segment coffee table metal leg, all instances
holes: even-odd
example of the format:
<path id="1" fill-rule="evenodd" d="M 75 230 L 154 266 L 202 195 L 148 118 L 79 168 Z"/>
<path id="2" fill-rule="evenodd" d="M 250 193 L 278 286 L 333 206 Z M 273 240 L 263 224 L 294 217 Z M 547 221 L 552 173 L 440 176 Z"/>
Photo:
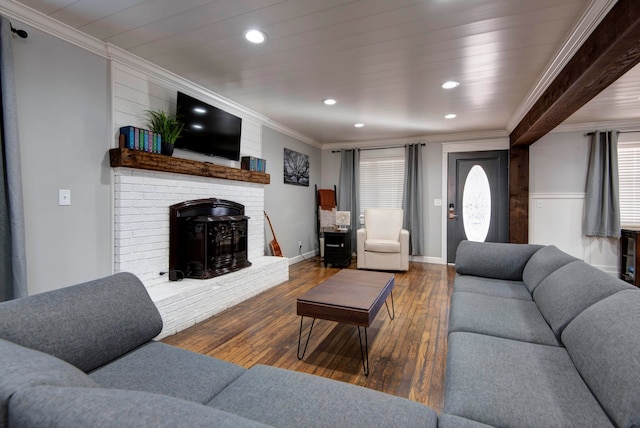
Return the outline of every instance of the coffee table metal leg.
<path id="1" fill-rule="evenodd" d="M 365 376 L 368 376 L 369 372 L 369 361 L 368 346 L 367 327 L 363 327 L 364 330 L 365 345 L 363 349 L 362 339 L 360 331 L 361 326 L 357 326 L 358 328 L 359 339 L 362 359 L 363 364 L 363 368 Z"/>
<path id="2" fill-rule="evenodd" d="M 300 348 L 302 332 L 304 316 L 301 316 L 301 317 L 298 346 L 297 357 L 300 361 L 303 358 L 306 352 L 309 341 L 311 334 L 316 318 L 313 318 L 308 335 L 306 341 L 302 355 L 300 353 Z"/>
<path id="3" fill-rule="evenodd" d="M 385 299 L 385 305 L 391 320 L 394 320 L 395 316 L 395 310 L 393 297 L 393 293 L 392 290 L 390 294 L 391 296 L 391 300 L 393 312 L 393 316 L 389 309 L 389 307 L 387 302 Z"/>

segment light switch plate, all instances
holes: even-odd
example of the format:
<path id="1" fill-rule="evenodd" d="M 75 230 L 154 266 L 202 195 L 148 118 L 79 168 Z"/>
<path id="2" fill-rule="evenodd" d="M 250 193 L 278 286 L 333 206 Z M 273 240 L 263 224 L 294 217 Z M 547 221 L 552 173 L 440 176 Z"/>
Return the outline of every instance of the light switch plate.
<path id="1" fill-rule="evenodd" d="M 71 205 L 71 199 L 70 189 L 59 189 L 59 205 L 62 206 L 67 206 Z"/>

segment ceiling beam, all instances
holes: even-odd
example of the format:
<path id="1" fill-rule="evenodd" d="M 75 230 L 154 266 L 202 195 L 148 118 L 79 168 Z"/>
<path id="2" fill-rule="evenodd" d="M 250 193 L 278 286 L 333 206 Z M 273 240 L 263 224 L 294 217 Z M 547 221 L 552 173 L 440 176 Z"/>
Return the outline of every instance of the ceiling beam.
<path id="1" fill-rule="evenodd" d="M 603 90 L 640 62 L 640 0 L 619 0 L 604 18 L 555 79 L 511 133 L 510 138 L 510 146 L 529 146 L 560 124 Z"/>

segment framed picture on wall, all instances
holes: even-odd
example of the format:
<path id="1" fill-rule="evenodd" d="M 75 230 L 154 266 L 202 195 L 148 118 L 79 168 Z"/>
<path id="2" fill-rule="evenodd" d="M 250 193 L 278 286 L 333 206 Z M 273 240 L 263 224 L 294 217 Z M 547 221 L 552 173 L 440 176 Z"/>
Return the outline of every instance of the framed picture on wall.
<path id="1" fill-rule="evenodd" d="M 284 148 L 284 183 L 288 184 L 304 186 L 309 186 L 309 156 L 286 148 Z"/>

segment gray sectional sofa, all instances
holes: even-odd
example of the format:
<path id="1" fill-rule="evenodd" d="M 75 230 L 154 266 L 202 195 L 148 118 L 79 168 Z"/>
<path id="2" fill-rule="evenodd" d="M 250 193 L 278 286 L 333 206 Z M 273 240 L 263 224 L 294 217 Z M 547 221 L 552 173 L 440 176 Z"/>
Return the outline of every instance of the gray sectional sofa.
<path id="1" fill-rule="evenodd" d="M 570 427 L 640 426 L 640 290 L 551 246 L 481 243 L 462 241 L 456 252 L 456 274 L 450 309 L 445 394 L 445 415 L 440 417 L 440 426 L 493 426 Z"/>
<path id="2" fill-rule="evenodd" d="M 21 299 L 0 303 L 0 427 L 138 427 L 142 426 L 235 427 L 255 426 L 300 427 L 384 426 L 395 427 L 537 427 L 640 426 L 640 290 L 550 246 L 462 242 L 457 251 L 455 279 L 450 311 L 444 411 L 439 417 L 432 409 L 410 400 L 316 376 L 260 365 L 249 369 L 152 340 L 162 329 L 162 319 L 142 284 L 135 276 L 125 273 Z"/>
<path id="3" fill-rule="evenodd" d="M 361 387 L 306 374 L 260 365 L 248 369 L 220 360 L 184 350 L 152 340 L 162 329 L 161 317 L 142 284 L 134 275 L 124 273 L 97 280 L 0 304 L 0 427 L 142 427 L 214 427 L 275 426 L 279 427 L 400 426 L 436 427 L 437 415 L 432 409 L 412 401 Z"/>

